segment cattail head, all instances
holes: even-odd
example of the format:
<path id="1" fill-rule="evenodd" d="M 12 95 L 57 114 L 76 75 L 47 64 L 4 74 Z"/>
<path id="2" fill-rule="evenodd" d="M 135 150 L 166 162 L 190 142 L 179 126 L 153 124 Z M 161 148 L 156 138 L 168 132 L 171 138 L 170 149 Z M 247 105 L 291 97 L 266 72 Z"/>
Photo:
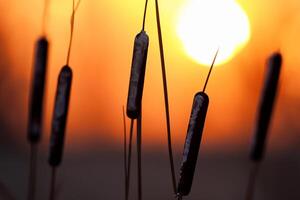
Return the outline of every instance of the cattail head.
<path id="1" fill-rule="evenodd" d="M 143 91 L 146 66 L 147 57 L 149 41 L 149 38 L 145 31 L 141 31 L 136 37 L 135 39 L 134 46 L 132 63 L 130 79 L 128 95 L 127 104 L 127 116 L 132 119 L 136 119 L 139 115 L 141 110 L 141 106 Z"/>
<path id="2" fill-rule="evenodd" d="M 208 108 L 209 102 L 209 96 L 205 92 L 209 79 L 217 57 L 219 52 L 219 48 L 215 54 L 208 74 L 202 92 L 198 92 L 194 97 L 187 133 L 184 147 L 183 156 L 182 162 L 180 170 L 180 178 L 178 183 L 177 192 L 177 196 L 180 198 L 189 194 L 192 186 L 194 174 L 201 142 L 204 127 Z"/>
<path id="3" fill-rule="evenodd" d="M 203 131 L 209 102 L 209 98 L 206 93 L 200 92 L 195 95 L 194 99 L 191 113 L 186 138 L 184 147 L 183 156 L 180 172 L 180 178 L 178 184 L 177 191 L 179 196 L 184 196 L 188 195 L 191 189 L 195 170 L 196 165 Z"/>
<path id="4" fill-rule="evenodd" d="M 263 90 L 259 106 L 255 132 L 254 138 L 252 143 L 251 148 L 250 158 L 254 161 L 260 161 L 263 157 L 265 146 L 267 134 L 273 109 L 273 107 L 276 95 L 282 62 L 282 57 L 280 53 L 274 53 L 268 60 L 267 65 L 265 81 Z"/>
<path id="5" fill-rule="evenodd" d="M 55 104 L 52 122 L 52 129 L 50 141 L 50 147 L 49 164 L 54 167 L 58 166 L 61 162 L 62 158 L 64 143 L 66 125 L 67 119 L 71 88 L 72 80 L 72 69 L 68 66 L 64 66 L 61 71 L 59 75 L 57 88 L 56 95 Z"/>
<path id="6" fill-rule="evenodd" d="M 29 117 L 28 129 L 28 133 L 27 138 L 31 143 L 35 143 L 39 141 L 41 136 L 42 123 L 43 111 L 43 105 L 45 86 L 46 75 L 47 69 L 48 47 L 48 42 L 45 37 L 41 37 L 37 42 L 36 45 L 34 61 L 34 67 L 33 71 L 32 84 L 30 100 Z"/>

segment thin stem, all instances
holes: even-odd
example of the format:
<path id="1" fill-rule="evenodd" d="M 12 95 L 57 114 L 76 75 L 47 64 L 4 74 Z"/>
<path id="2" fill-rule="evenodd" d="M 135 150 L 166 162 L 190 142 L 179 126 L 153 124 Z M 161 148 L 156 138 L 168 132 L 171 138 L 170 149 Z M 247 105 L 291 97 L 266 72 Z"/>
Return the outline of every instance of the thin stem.
<path id="1" fill-rule="evenodd" d="M 49 200 L 55 200 L 55 194 L 56 178 L 56 167 L 52 167 L 51 174 L 50 190 Z"/>
<path id="2" fill-rule="evenodd" d="M 29 174 L 28 191 L 28 195 L 27 199 L 30 200 L 35 200 L 36 185 L 37 161 L 37 150 L 38 152 L 37 144 L 33 143 L 31 143 L 30 148 L 30 165 Z"/>
<path id="3" fill-rule="evenodd" d="M 137 152 L 138 170 L 138 200 L 142 200 L 142 169 L 141 162 L 142 140 L 142 114 L 141 112 L 137 120 L 137 139 L 136 137 L 137 143 Z"/>
<path id="4" fill-rule="evenodd" d="M 166 74 L 165 63 L 164 54 L 163 43 L 161 27 L 160 21 L 159 10 L 158 0 L 155 0 L 156 6 L 156 17 L 158 33 L 159 43 L 160 53 L 162 72 L 163 83 L 164 93 L 165 106 L 166 118 L 167 131 L 168 143 L 168 149 L 170 164 L 172 180 L 173 186 L 174 194 L 176 194 L 176 179 L 174 167 L 173 154 L 172 146 L 171 133 L 170 123 L 169 106 L 168 94 L 167 83 Z"/>
<path id="5" fill-rule="evenodd" d="M 125 200 L 128 200 L 129 196 L 129 191 L 130 179 L 130 175 L 131 161 L 131 157 L 132 145 L 133 129 L 134 125 L 134 121 L 135 120 L 131 119 L 130 130 L 129 143 L 128 154 L 127 165 L 128 163 L 127 170 L 127 176 L 126 180 L 127 178 L 126 191 Z"/>
<path id="6" fill-rule="evenodd" d="M 125 199 L 126 197 L 126 190 L 128 186 L 127 185 L 127 139 L 126 122 L 125 113 L 124 106 L 122 107 L 123 115 L 123 125 L 124 139 L 124 143 L 123 141 L 124 145 L 124 166 L 125 182 Z"/>
<path id="7" fill-rule="evenodd" d="M 252 200 L 254 195 L 255 191 L 256 180 L 260 166 L 260 162 L 254 162 L 252 166 L 249 174 L 247 187 L 246 191 L 246 195 L 245 199 L 248 200 Z"/>
<path id="8" fill-rule="evenodd" d="M 144 31 L 145 27 L 145 23 L 147 10 L 148 0 L 146 0 L 145 5 L 143 19 L 142 31 Z"/>
<path id="9" fill-rule="evenodd" d="M 78 9 L 81 2 L 81 0 L 77 0 L 79 1 L 77 3 L 75 7 L 75 0 L 73 0 L 72 3 L 72 8 L 71 23 L 70 21 L 71 26 L 70 35 L 70 39 L 68 49 L 67 58 L 66 65 L 69 65 L 71 51 L 73 39 L 74 28 L 75 20 L 75 16 L 77 9 Z"/>
<path id="10" fill-rule="evenodd" d="M 42 20 L 42 36 L 46 37 L 46 23 L 48 15 L 49 4 L 50 0 L 45 0 L 44 3 L 43 15 Z"/>
<path id="11" fill-rule="evenodd" d="M 218 50 L 216 52 L 212 63 L 207 77 L 206 80 L 203 90 L 204 93 L 206 88 L 206 87 L 208 83 L 211 73 L 215 63 L 217 56 L 219 52 L 219 47 Z"/>

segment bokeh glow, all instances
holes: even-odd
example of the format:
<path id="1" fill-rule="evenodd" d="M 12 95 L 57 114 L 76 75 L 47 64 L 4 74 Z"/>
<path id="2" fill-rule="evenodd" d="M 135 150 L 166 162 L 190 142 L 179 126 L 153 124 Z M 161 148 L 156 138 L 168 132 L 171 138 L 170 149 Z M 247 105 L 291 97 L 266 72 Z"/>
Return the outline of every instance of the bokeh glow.
<path id="1" fill-rule="evenodd" d="M 234 57 L 235 54 L 244 47 L 249 40 L 250 36 L 250 26 L 248 18 L 245 12 L 235 0 L 190 0 L 183 9 L 178 21 L 177 33 L 182 42 L 186 52 L 192 59 L 201 64 L 208 65 L 211 63 L 214 54 L 220 46 L 220 52 L 216 62 L 216 64 L 221 64 L 227 62 Z"/>

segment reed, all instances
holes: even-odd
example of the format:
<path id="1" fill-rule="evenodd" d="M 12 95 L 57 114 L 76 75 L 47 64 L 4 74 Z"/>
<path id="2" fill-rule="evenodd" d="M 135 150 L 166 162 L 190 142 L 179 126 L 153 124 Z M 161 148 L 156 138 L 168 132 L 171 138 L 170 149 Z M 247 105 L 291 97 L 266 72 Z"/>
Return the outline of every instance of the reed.
<path id="1" fill-rule="evenodd" d="M 141 32 L 136 35 L 134 43 L 133 55 L 131 69 L 128 94 L 127 101 L 127 107 L 126 112 L 127 116 L 131 119 L 130 134 L 128 150 L 128 160 L 124 162 L 127 163 L 127 172 L 125 175 L 125 200 L 128 200 L 129 196 L 130 180 L 130 171 L 131 161 L 132 141 L 134 120 L 137 120 L 137 152 L 138 174 L 138 199 L 141 200 L 142 198 L 142 176 L 141 157 L 141 153 L 142 123 L 141 121 L 142 117 L 142 100 L 145 74 L 148 51 L 149 42 L 149 38 L 145 30 L 145 23 L 147 10 L 148 0 L 146 0 L 145 3 L 143 19 L 142 28 Z M 125 147 L 125 158 L 127 151 Z"/>
<path id="2" fill-rule="evenodd" d="M 59 76 L 56 94 L 55 104 L 52 122 L 52 128 L 50 142 L 50 150 L 48 162 L 52 169 L 51 176 L 50 191 L 50 195 L 49 200 L 54 200 L 56 176 L 56 171 L 57 167 L 61 164 L 62 160 L 64 146 L 65 134 L 66 125 L 68 113 L 69 104 L 70 96 L 72 81 L 72 71 L 70 67 L 66 65 L 62 69 Z"/>
<path id="3" fill-rule="evenodd" d="M 167 80 L 164 51 L 163 42 L 162 30 L 161 28 L 159 7 L 158 0 L 155 0 L 156 16 L 157 27 L 158 33 L 159 45 L 160 55 L 162 74 L 163 84 L 165 109 L 166 117 L 167 134 L 168 146 L 168 150 L 169 158 L 171 173 L 172 182 L 174 194 L 176 194 L 177 193 L 176 188 L 176 177 L 175 172 L 173 155 L 172 144 L 170 120 L 169 107 L 168 91 Z"/>
<path id="4" fill-rule="evenodd" d="M 34 61 L 31 90 L 29 110 L 29 114 L 28 129 L 27 138 L 29 142 L 30 146 L 30 157 L 29 172 L 28 185 L 27 200 L 35 200 L 36 181 L 37 177 L 36 173 L 37 167 L 38 144 L 40 140 L 42 132 L 43 110 L 44 98 L 47 67 L 48 53 L 49 43 L 46 36 L 46 29 L 45 31 L 47 12 L 50 1 L 46 0 L 44 3 L 44 9 L 42 23 L 42 36 L 36 41 Z"/>
<path id="5" fill-rule="evenodd" d="M 62 68 L 59 74 L 56 93 L 54 110 L 53 114 L 52 123 L 52 128 L 50 140 L 49 158 L 48 160 L 49 164 L 52 169 L 51 174 L 50 189 L 49 196 L 49 200 L 55 200 L 56 171 L 62 161 L 64 146 L 67 119 L 69 106 L 72 83 L 73 73 L 71 68 L 69 65 L 72 45 L 74 28 L 75 18 L 76 11 L 79 7 L 81 0 L 80 0 L 75 4 L 75 0 L 73 0 L 72 3 L 71 28 L 70 33 L 70 38 L 67 55 L 66 61 L 66 65 Z"/>
<path id="6" fill-rule="evenodd" d="M 260 104 L 259 104 L 257 117 L 256 126 L 250 152 L 250 159 L 253 165 L 250 171 L 245 197 L 246 200 L 252 200 L 254 195 L 255 189 L 256 178 L 263 159 L 266 147 L 266 141 L 274 106 L 275 101 L 278 90 L 278 83 L 279 81 L 282 62 L 282 57 L 280 53 L 273 53 L 268 59 L 264 87 L 261 96 Z"/>
<path id="7" fill-rule="evenodd" d="M 172 144 L 171 123 L 168 93 L 167 76 L 162 33 L 158 0 L 155 0 L 155 8 L 160 57 L 163 83 L 164 101 L 168 146 L 168 152 L 171 175 L 171 179 L 175 197 L 179 200 L 190 194 L 192 186 L 205 123 L 209 104 L 209 96 L 205 93 L 219 50 L 215 54 L 202 90 L 196 93 L 194 97 L 183 152 L 183 156 L 180 169 L 179 180 L 177 184 L 174 164 Z M 129 200 L 130 179 L 132 152 L 134 128 L 136 127 L 137 174 L 137 189 L 138 199 L 142 200 L 142 101 L 149 43 L 149 37 L 145 30 L 148 0 L 146 0 L 144 9 L 142 30 L 135 36 L 126 110 L 122 107 L 123 114 L 124 148 L 124 152 L 125 196 L 125 200 Z M 35 200 L 36 192 L 38 145 L 42 135 L 43 109 L 45 88 L 47 73 L 47 65 L 49 44 L 46 33 L 46 22 L 49 4 L 49 0 L 45 0 L 42 24 L 42 33 L 36 43 L 31 87 L 27 139 L 30 145 L 30 165 L 27 200 Z M 67 123 L 71 93 L 73 76 L 72 68 L 70 66 L 70 61 L 73 39 L 75 19 L 75 15 L 79 7 L 81 0 L 76 3 L 72 0 L 72 8 L 69 44 L 66 57 L 66 63 L 62 68 L 58 76 L 54 109 L 53 111 L 48 163 L 51 168 L 51 175 L 49 196 L 49 200 L 54 200 L 56 197 L 56 186 L 57 170 L 63 161 L 63 157 Z M 266 147 L 268 134 L 277 94 L 282 62 L 282 55 L 279 53 L 274 53 L 268 59 L 267 67 L 264 84 L 258 109 L 256 125 L 250 151 L 251 166 L 245 196 L 245 200 L 251 200 L 254 198 L 257 176 L 264 158 Z M 7 199 L 14 199 L 5 186 L 0 183 L 0 194 Z M 129 141 L 127 141 L 126 115 L 130 120 Z"/>
<path id="8" fill-rule="evenodd" d="M 141 153 L 142 123 L 142 116 L 141 112 L 142 104 L 142 97 L 144 81 L 148 48 L 149 43 L 149 39 L 144 31 L 145 27 L 145 21 L 148 1 L 146 0 L 145 5 L 142 30 L 137 36 L 135 42 L 133 57 L 130 80 L 128 96 L 127 103 L 127 115 L 131 120 L 131 126 L 133 126 L 133 120 L 137 119 L 137 149 L 138 171 L 138 199 L 142 199 L 142 178 Z M 168 150 L 170 162 L 171 174 L 174 193 L 176 195 L 176 180 L 174 166 L 171 136 L 168 93 L 167 85 L 166 70 L 165 64 L 163 42 L 160 19 L 158 1 L 156 0 L 155 3 L 156 13 L 156 17 L 158 33 L 160 54 L 163 81 L 164 97 L 165 104 L 166 120 L 168 143 Z M 128 200 L 129 186 L 130 157 L 129 155 L 127 160 L 128 166 L 127 178 L 126 185 L 125 199 Z M 132 127 L 130 133 L 129 150 L 129 154 L 131 151 Z"/>
<path id="9" fill-rule="evenodd" d="M 149 38 L 146 32 L 142 30 L 140 33 L 138 33 L 135 39 L 134 46 L 133 54 L 131 71 L 129 87 L 128 93 L 127 104 L 127 116 L 131 119 L 137 119 L 140 114 L 141 110 L 142 98 L 144 85 L 144 81 L 146 68 L 147 57 L 149 42 Z"/>
<path id="10" fill-rule="evenodd" d="M 182 162 L 180 170 L 180 177 L 177 189 L 177 196 L 178 200 L 181 200 L 183 196 L 187 196 L 190 193 L 193 181 L 194 174 L 198 156 L 198 154 L 201 142 L 204 127 L 208 108 L 209 102 L 209 96 L 205 92 L 206 87 L 212 70 L 218 54 L 219 50 L 216 53 L 211 66 L 205 83 L 202 92 L 198 92 L 195 96 L 193 102 L 192 109 L 189 122 L 188 129 L 185 142 Z"/>

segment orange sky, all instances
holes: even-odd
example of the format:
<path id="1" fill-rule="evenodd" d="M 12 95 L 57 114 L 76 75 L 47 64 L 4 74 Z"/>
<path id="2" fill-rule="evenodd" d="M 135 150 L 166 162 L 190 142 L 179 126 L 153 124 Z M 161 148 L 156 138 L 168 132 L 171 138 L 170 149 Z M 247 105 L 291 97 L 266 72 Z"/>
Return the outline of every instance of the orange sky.
<path id="1" fill-rule="evenodd" d="M 300 128 L 296 120 L 300 112 L 300 89 L 299 72 L 300 60 L 298 47 L 300 28 L 300 2 L 296 0 L 255 0 L 251 1 L 241 0 L 239 2 L 247 13 L 251 22 L 252 35 L 249 44 L 230 62 L 217 68 L 213 72 L 207 91 L 210 97 L 210 103 L 203 141 L 208 148 L 232 147 L 241 147 L 249 141 L 252 130 L 264 72 L 265 59 L 272 51 L 279 50 L 283 53 L 284 59 L 280 91 L 273 122 L 271 142 L 279 148 L 292 142 Z M 83 0 L 77 14 L 73 47 L 70 64 L 74 71 L 74 78 L 68 123 L 67 138 L 68 142 L 83 147 L 94 140 L 102 140 L 117 144 L 122 142 L 122 107 L 126 102 L 132 54 L 133 41 L 136 33 L 141 29 L 144 2 L 139 0 L 124 1 L 120 0 L 107 1 Z M 208 68 L 199 65 L 186 56 L 179 39 L 176 35 L 176 22 L 180 8 L 189 0 L 163 0 L 160 4 L 169 90 L 172 129 L 175 146 L 181 150 L 186 132 L 193 96 L 202 87 Z M 22 126 L 26 127 L 28 96 L 32 65 L 33 45 L 41 30 L 41 20 L 43 4 L 40 0 L 14 0 L 1 3 L 0 12 L 0 22 L 1 48 L 6 48 L 14 80 L 23 83 L 21 92 L 22 102 Z M 154 5 L 154 1 L 150 0 L 146 28 L 150 38 L 150 42 L 143 99 L 144 139 L 146 147 L 166 145 L 166 133 L 162 83 Z M 71 0 L 52 0 L 47 28 L 51 44 L 47 87 L 46 118 L 45 132 L 49 134 L 57 76 L 61 67 L 65 63 L 69 34 L 69 24 Z M 15 120 L 15 113 L 11 113 L 10 119 Z M 48 141 L 48 136 L 43 138 Z"/>

